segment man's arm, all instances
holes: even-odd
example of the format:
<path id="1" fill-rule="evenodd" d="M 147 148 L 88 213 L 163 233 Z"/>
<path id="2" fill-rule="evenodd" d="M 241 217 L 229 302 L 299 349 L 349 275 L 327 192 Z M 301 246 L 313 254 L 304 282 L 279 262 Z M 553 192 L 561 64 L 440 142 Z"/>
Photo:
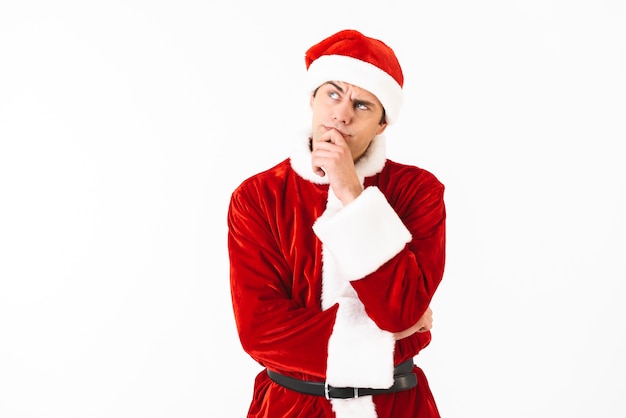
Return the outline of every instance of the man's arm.
<path id="1" fill-rule="evenodd" d="M 431 330 L 433 324 L 432 311 L 429 307 L 424 314 L 418 321 L 418 322 L 411 327 L 401 332 L 394 333 L 394 337 L 397 341 L 408 337 L 418 332 L 425 332 Z"/>
<path id="2" fill-rule="evenodd" d="M 443 185 L 431 174 L 416 168 L 407 168 L 401 173 L 395 173 L 391 179 L 384 179 L 376 186 L 367 187 L 356 200 L 338 212 L 324 219 L 320 218 L 314 227 L 318 236 L 337 260 L 338 265 L 357 293 L 369 316 L 381 329 L 402 334 L 418 323 L 427 310 L 443 275 L 445 256 L 445 209 L 443 201 Z M 384 194 L 378 186 L 384 189 Z"/>
<path id="3" fill-rule="evenodd" d="M 303 282 L 302 272 L 293 272 L 276 240 L 268 221 L 277 214 L 271 204 L 263 200 L 257 186 L 249 183 L 234 191 L 228 211 L 228 246 L 230 261 L 230 284 L 235 320 L 243 349 L 260 364 L 278 371 L 296 371 L 323 379 L 326 369 L 326 355 L 328 342 L 335 320 L 336 306 L 321 312 L 319 306 L 307 307 L 292 298 L 292 282 Z"/>

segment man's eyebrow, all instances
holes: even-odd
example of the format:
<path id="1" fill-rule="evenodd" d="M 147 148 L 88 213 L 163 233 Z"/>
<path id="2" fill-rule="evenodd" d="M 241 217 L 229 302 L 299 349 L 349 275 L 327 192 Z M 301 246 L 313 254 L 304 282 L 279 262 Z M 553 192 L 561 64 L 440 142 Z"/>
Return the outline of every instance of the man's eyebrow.
<path id="1" fill-rule="evenodd" d="M 338 85 L 334 82 L 330 81 L 328 82 L 327 83 L 327 84 L 331 84 L 333 86 L 342 93 L 344 93 L 344 90 Z"/>

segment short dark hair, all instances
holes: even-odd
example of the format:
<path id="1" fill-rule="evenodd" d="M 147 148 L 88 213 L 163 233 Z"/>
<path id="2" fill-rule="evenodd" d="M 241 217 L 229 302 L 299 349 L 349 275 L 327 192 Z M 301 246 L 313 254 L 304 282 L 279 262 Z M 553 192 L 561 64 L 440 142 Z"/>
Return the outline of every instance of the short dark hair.
<path id="1" fill-rule="evenodd" d="M 381 125 L 385 123 L 386 123 L 386 112 L 384 106 L 383 109 L 382 116 L 379 122 L 379 125 Z"/>

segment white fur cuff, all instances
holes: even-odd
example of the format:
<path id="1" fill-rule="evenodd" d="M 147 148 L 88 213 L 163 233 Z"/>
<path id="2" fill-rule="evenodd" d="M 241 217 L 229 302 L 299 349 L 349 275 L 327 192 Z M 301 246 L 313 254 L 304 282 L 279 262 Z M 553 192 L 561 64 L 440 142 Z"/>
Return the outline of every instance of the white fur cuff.
<path id="1" fill-rule="evenodd" d="M 336 260 L 338 268 L 344 277 L 350 280 L 357 280 L 375 271 L 401 251 L 411 239 L 411 234 L 377 187 L 367 187 L 356 200 L 346 206 L 336 213 L 326 213 L 317 220 L 313 228 L 327 250 L 331 252 Z"/>

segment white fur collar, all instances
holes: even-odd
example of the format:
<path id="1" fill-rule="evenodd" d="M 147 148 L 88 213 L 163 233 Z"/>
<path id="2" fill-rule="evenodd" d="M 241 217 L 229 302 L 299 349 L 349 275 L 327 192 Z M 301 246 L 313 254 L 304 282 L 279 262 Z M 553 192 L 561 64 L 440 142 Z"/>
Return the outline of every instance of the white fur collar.
<path id="1" fill-rule="evenodd" d="M 385 148 L 386 139 L 384 135 L 379 135 L 374 137 L 370 145 L 363 156 L 356 162 L 355 166 L 357 173 L 362 183 L 364 178 L 377 174 L 383 169 L 386 161 L 386 146 Z M 298 175 L 305 179 L 317 184 L 329 184 L 328 177 L 321 177 L 313 172 L 311 164 L 311 151 L 309 145 L 309 136 L 303 135 L 304 139 L 297 144 L 290 157 L 291 166 Z"/>

